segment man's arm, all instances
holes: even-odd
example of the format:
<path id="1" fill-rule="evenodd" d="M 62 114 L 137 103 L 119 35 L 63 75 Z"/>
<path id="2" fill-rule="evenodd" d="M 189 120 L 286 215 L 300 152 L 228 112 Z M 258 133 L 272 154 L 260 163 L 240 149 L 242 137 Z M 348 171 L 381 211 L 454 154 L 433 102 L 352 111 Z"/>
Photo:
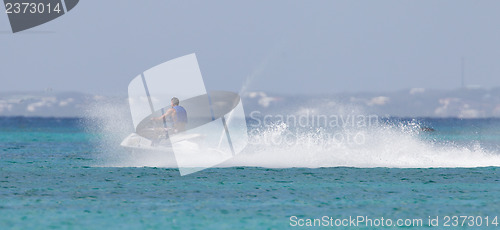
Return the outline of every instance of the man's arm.
<path id="1" fill-rule="evenodd" d="M 153 119 L 157 120 L 161 120 L 170 115 L 175 111 L 173 108 L 171 108 L 167 110 L 162 116 L 155 118 Z"/>

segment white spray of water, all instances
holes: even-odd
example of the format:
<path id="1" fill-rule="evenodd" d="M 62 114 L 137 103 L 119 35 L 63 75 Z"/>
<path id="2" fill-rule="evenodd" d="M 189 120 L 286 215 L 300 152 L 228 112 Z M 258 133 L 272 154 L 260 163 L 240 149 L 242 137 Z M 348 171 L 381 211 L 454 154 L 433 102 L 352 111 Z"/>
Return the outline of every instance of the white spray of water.
<path id="1" fill-rule="evenodd" d="M 287 123 L 278 123 L 267 126 L 251 135 L 251 143 L 244 153 L 224 163 L 223 166 L 252 166 L 277 168 L 298 167 L 337 167 L 341 166 L 352 167 L 386 167 L 409 168 L 450 167 L 473 167 L 500 166 L 500 155 L 497 150 L 486 150 L 477 143 L 471 143 L 467 145 L 450 143 L 435 142 L 422 138 L 421 128 L 418 123 L 401 123 L 391 124 L 379 122 L 377 118 L 374 123 L 372 117 L 356 106 L 339 104 L 327 99 L 296 106 L 296 112 L 289 111 L 288 113 L 300 118 L 301 114 L 319 121 L 323 114 L 345 121 L 338 123 L 323 123 L 330 124 L 330 129 L 313 122 L 309 123 L 311 127 L 297 131 Z"/>
<path id="2" fill-rule="evenodd" d="M 254 136 L 254 144 L 249 146 L 244 153 L 224 163 L 223 166 L 250 166 L 275 168 L 304 167 L 312 168 L 323 167 L 337 167 L 341 166 L 352 167 L 383 167 L 406 168 L 453 167 L 469 167 L 500 166 L 500 155 L 486 150 L 476 143 L 471 146 L 460 146 L 451 144 L 441 145 L 420 139 L 417 132 L 408 130 L 404 127 L 395 127 L 388 125 L 358 129 L 345 129 L 334 134 L 328 132 L 323 129 L 313 130 L 309 132 L 297 133 L 291 132 L 285 123 L 260 132 L 258 136 Z"/>
<path id="3" fill-rule="evenodd" d="M 284 123 L 276 123 L 263 128 L 250 127 L 250 137 L 249 144 L 245 150 L 235 157 L 217 166 L 218 167 L 248 166 L 278 168 L 299 167 L 315 168 L 320 167 L 386 167 L 409 168 L 448 167 L 471 167 L 500 166 L 500 156 L 496 151 L 486 150 L 479 145 L 472 143 L 468 146 L 442 143 L 438 144 L 421 138 L 418 130 L 418 125 L 392 125 L 380 123 L 362 127 L 350 126 L 343 126 L 338 129 L 327 129 L 320 127 L 313 127 L 299 131 Z M 176 167 L 175 159 L 172 152 L 148 151 L 140 151 L 128 149 L 119 145 L 122 140 L 133 131 L 127 100 L 121 99 L 110 101 L 101 101 L 89 107 L 87 115 L 92 123 L 87 126 L 90 132 L 99 133 L 101 137 L 96 145 L 100 153 L 96 156 L 100 161 L 98 166 L 115 167 Z M 345 116 L 362 115 L 358 109 L 326 101 L 338 114 Z M 313 108 L 297 106 L 298 110 L 295 115 L 302 113 L 312 111 L 319 113 L 332 114 L 317 108 L 328 108 L 328 106 L 323 105 Z M 220 135 L 219 130 L 215 130 L 213 135 Z"/>
<path id="4" fill-rule="evenodd" d="M 123 98 L 109 98 L 99 100 L 90 105 L 86 109 L 86 116 L 88 123 L 86 126 L 87 132 L 94 133 L 99 137 L 94 141 L 98 152 L 95 156 L 98 162 L 96 166 L 113 167 L 176 167 L 175 160 L 172 153 L 157 151 L 139 151 L 125 148 L 119 145 L 125 137 L 134 131 L 134 129 L 127 99 Z"/>

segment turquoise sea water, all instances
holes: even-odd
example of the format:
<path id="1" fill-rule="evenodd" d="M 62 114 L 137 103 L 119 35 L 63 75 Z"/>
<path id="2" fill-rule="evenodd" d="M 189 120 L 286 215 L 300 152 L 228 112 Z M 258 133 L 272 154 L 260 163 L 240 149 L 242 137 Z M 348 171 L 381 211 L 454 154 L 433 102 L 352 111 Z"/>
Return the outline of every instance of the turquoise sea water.
<path id="1" fill-rule="evenodd" d="M 424 148 L 415 148 L 452 156 L 456 152 L 470 164 L 483 166 L 489 162 L 489 167 L 447 167 L 443 168 L 419 167 L 419 162 L 415 163 L 416 167 L 378 167 L 389 158 L 367 167 L 344 167 L 360 163 L 355 160 L 330 163 L 332 167 L 311 168 L 305 167 L 264 167 L 246 166 L 214 168 L 181 177 L 177 169 L 156 167 L 107 167 L 101 158 L 103 149 L 95 145 L 106 133 L 89 133 L 81 119 L 0 117 L 0 229 L 233 229 L 287 229 L 311 219 L 319 219 L 325 216 L 337 219 L 345 219 L 362 217 L 374 219 L 421 219 L 425 228 L 443 229 L 447 216 L 474 216 L 474 225 L 478 225 L 477 216 L 481 217 L 482 227 L 486 227 L 487 217 L 490 229 L 496 229 L 493 217 L 500 216 L 500 164 L 496 155 L 500 152 L 500 119 L 416 119 L 420 124 L 434 128 L 435 132 L 423 132 L 413 135 L 417 143 L 426 143 Z M 394 140 L 385 149 L 404 149 L 401 145 L 414 142 L 399 143 Z M 428 227 L 428 218 L 440 217 L 438 227 Z M 362 223 L 351 228 L 373 228 Z M 461 149 L 477 149 L 464 155 Z M 411 119 L 399 119 L 405 124 L 415 121 Z M 325 151 L 317 154 L 324 162 Z M 380 151 L 380 145 L 366 147 Z M 412 153 L 405 157 L 418 161 Z M 269 154 L 276 153 L 276 149 L 269 149 Z M 450 158 L 450 164 L 459 163 Z M 447 159 L 438 158 L 440 164 Z M 400 155 L 406 152 L 393 150 Z M 447 224 L 454 225 L 452 218 Z M 329 227 L 340 229 L 347 227 Z"/>

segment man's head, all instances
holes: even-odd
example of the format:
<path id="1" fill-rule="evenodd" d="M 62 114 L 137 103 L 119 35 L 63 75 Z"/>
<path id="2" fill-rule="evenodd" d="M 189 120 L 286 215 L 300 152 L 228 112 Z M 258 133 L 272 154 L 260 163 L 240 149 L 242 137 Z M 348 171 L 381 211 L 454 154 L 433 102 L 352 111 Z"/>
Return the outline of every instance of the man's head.
<path id="1" fill-rule="evenodd" d="M 175 97 L 174 96 L 171 100 L 172 105 L 174 106 L 178 106 L 179 104 L 179 99 Z"/>

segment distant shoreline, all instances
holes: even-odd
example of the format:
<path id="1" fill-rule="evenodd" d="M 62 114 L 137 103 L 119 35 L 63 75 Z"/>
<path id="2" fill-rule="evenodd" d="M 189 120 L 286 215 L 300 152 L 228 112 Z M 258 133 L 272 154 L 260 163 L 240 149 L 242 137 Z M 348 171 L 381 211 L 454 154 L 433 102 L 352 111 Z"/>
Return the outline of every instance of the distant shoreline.
<path id="1" fill-rule="evenodd" d="M 353 114 L 376 115 L 380 117 L 406 117 L 419 118 L 423 117 L 440 118 L 493 118 L 500 117 L 500 88 L 487 89 L 483 88 L 466 88 L 450 90 L 441 90 L 418 88 L 388 92 L 332 92 L 331 94 L 301 95 L 278 94 L 261 91 L 252 91 L 240 93 L 247 117 L 252 111 L 258 111 L 263 114 L 302 114 L 306 113 L 324 115 L 348 113 Z M 78 92 L 17 92 L 0 92 L 0 116 L 51 117 L 86 117 L 100 114 L 98 110 L 115 109 L 112 113 L 126 113 L 129 109 L 128 101 L 126 96 L 111 96 L 95 95 Z"/>

